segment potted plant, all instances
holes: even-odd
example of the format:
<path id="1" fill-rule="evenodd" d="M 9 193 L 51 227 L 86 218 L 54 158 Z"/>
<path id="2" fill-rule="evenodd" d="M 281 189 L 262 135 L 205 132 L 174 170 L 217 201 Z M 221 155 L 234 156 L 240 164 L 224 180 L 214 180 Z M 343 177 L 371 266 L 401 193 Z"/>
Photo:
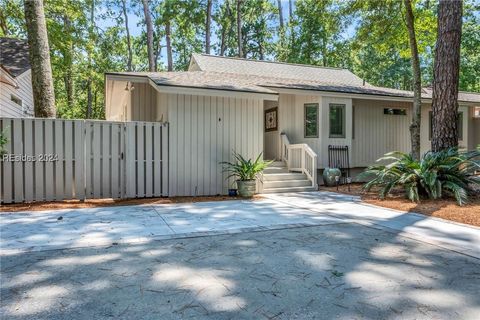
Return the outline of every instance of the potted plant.
<path id="1" fill-rule="evenodd" d="M 252 161 L 252 159 L 246 159 L 238 153 L 234 152 L 235 162 L 221 162 L 225 167 L 224 171 L 229 173 L 228 179 L 232 177 L 237 177 L 236 183 L 237 183 L 238 192 L 241 197 L 251 197 L 255 194 L 256 184 L 256 179 L 258 174 L 260 173 L 270 165 L 271 161 L 265 161 L 261 159 L 262 153 L 259 154 L 255 161 Z"/>

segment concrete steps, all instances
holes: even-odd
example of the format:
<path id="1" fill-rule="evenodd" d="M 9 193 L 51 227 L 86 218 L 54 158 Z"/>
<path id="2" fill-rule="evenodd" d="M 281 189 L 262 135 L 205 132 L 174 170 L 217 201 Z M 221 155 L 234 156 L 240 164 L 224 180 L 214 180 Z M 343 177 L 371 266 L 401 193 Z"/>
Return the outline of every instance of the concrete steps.
<path id="1" fill-rule="evenodd" d="M 300 192 L 315 191 L 318 189 L 314 187 L 288 187 L 286 188 L 265 188 L 263 189 L 263 193 L 267 194 L 268 193 L 283 193 L 296 192 Z"/>
<path id="2" fill-rule="evenodd" d="M 292 172 L 288 171 L 285 163 L 280 161 L 276 161 L 271 164 L 264 172 L 263 177 L 263 193 L 271 193 L 294 192 L 313 191 L 318 189 L 311 186 L 311 182 L 304 173 Z"/>

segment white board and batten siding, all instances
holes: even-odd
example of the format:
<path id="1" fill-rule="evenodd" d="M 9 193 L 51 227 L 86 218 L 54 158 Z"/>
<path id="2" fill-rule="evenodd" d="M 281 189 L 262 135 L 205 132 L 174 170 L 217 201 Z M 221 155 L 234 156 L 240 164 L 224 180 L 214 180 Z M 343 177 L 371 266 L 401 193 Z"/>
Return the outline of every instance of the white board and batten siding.
<path id="1" fill-rule="evenodd" d="M 42 201 L 54 201 L 73 199 L 114 198 L 127 198 L 161 196 L 168 196 L 168 126 L 162 123 L 140 122 L 122 122 L 49 119 L 22 119 L 0 118 L 0 129 L 6 133 L 8 140 L 6 149 L 9 154 L 35 156 L 35 161 L 0 161 L 0 203 Z"/>

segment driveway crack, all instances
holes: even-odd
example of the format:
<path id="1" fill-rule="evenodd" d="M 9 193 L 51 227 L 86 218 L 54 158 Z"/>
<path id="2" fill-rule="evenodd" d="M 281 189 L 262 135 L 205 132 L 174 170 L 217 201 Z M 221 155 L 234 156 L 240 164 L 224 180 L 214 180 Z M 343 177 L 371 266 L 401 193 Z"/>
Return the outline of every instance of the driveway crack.
<path id="1" fill-rule="evenodd" d="M 157 213 L 162 220 L 171 231 L 175 234 L 177 233 L 174 230 L 169 224 L 163 216 L 155 207 L 151 206 L 150 207 L 155 211 L 153 212 Z"/>

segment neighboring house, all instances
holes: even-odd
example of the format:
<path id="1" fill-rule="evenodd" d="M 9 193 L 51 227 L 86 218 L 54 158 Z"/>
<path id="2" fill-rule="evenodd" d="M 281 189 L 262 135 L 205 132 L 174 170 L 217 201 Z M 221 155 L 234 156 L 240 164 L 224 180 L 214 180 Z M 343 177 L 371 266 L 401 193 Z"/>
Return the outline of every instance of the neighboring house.
<path id="1" fill-rule="evenodd" d="M 266 159 L 285 160 L 286 137 L 291 144 L 298 144 L 297 153 L 291 152 L 289 168 L 300 169 L 312 180 L 308 173 L 311 169 L 309 151 L 316 152 L 316 166 L 319 170 L 328 166 L 328 145 L 348 146 L 350 151 L 350 167 L 360 169 L 372 164 L 384 153 L 395 150 L 408 152 L 410 148 L 409 126 L 411 119 L 413 92 L 379 87 L 369 84 L 346 69 L 331 68 L 194 54 L 191 59 L 189 71 L 148 73 L 128 72 L 107 73 L 105 83 L 107 120 L 165 121 L 169 123 L 169 195 L 204 195 L 225 194 L 232 181 L 225 182 L 219 162 L 231 159 L 232 150 L 252 158 L 263 152 Z M 474 108 L 480 106 L 480 94 L 461 92 L 459 96 L 459 125 L 460 147 L 471 148 L 480 143 L 480 119 Z M 267 192 L 309 189 L 303 178 L 278 174 L 267 178 L 262 189 Z M 430 115 L 431 91 L 427 87 L 423 90 L 422 131 L 421 150 L 425 153 L 430 147 Z M 297 182 L 285 183 L 286 178 Z"/>
<path id="2" fill-rule="evenodd" d="M 31 70 L 29 60 L 29 54 L 27 41 L 9 38 L 0 38 L 0 117 L 33 117 L 34 113 L 33 97 L 31 79 Z"/>

